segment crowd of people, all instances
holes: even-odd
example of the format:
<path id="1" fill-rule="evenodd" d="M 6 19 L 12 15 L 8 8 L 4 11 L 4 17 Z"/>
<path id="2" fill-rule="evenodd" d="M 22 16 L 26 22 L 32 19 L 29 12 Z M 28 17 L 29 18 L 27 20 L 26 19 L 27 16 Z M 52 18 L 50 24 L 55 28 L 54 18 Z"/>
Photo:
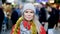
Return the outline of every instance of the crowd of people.
<path id="1" fill-rule="evenodd" d="M 1 8 L 0 6 L 0 34 L 1 32 L 3 27 L 1 26 L 5 24 L 6 26 L 6 31 L 10 30 L 11 28 L 11 34 L 48 34 L 48 29 L 50 29 L 54 28 L 55 24 L 57 29 L 58 26 L 57 24 L 58 24 L 59 21 L 60 23 L 60 6 L 56 6 L 54 3 L 52 6 L 48 4 L 39 3 L 39 5 L 35 5 L 32 3 L 27 3 L 23 5 L 23 4 L 18 5 L 14 6 L 10 3 L 3 3 Z M 48 26 L 46 27 L 48 27 L 46 31 L 44 27 L 45 23 L 48 23 Z M 19 29 L 19 27 L 20 27 L 20 28 Z M 4 31 L 4 30 L 3 29 L 3 31 Z M 17 32 L 17 30 L 18 30 L 18 31 Z"/>

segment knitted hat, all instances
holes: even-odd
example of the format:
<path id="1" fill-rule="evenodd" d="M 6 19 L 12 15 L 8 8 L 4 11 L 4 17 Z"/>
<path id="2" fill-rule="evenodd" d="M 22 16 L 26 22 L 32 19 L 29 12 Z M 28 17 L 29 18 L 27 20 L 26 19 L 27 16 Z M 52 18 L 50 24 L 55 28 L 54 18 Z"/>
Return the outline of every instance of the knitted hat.
<path id="1" fill-rule="evenodd" d="M 28 3 L 24 5 L 22 13 L 24 13 L 25 10 L 30 9 L 34 11 L 35 14 L 36 12 L 36 10 L 33 4 L 32 3 Z"/>

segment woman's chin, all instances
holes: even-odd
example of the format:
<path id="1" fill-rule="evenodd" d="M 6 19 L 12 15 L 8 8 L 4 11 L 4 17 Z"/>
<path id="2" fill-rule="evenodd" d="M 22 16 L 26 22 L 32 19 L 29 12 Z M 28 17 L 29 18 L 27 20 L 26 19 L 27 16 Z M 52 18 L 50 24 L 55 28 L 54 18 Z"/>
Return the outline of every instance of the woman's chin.
<path id="1" fill-rule="evenodd" d="M 31 21 L 33 19 L 27 19 L 27 21 Z"/>

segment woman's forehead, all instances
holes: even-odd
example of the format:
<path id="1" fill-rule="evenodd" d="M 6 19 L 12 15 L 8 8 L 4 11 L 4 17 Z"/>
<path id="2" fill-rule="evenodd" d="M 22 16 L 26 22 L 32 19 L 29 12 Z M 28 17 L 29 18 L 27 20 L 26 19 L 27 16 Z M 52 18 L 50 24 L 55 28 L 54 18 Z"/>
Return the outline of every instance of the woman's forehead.
<path id="1" fill-rule="evenodd" d="M 30 9 L 26 9 L 25 11 L 29 11 L 34 12 L 34 11 Z"/>

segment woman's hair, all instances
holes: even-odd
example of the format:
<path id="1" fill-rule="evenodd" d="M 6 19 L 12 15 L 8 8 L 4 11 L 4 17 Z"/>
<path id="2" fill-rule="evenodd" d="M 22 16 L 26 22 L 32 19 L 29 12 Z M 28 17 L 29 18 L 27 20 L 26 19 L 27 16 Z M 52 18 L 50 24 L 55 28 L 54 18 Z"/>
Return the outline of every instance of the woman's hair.
<path id="1" fill-rule="evenodd" d="M 39 21 L 39 17 L 36 15 L 35 14 L 34 21 L 34 22 L 36 26 L 38 33 L 40 32 L 40 28 L 41 24 Z"/>

